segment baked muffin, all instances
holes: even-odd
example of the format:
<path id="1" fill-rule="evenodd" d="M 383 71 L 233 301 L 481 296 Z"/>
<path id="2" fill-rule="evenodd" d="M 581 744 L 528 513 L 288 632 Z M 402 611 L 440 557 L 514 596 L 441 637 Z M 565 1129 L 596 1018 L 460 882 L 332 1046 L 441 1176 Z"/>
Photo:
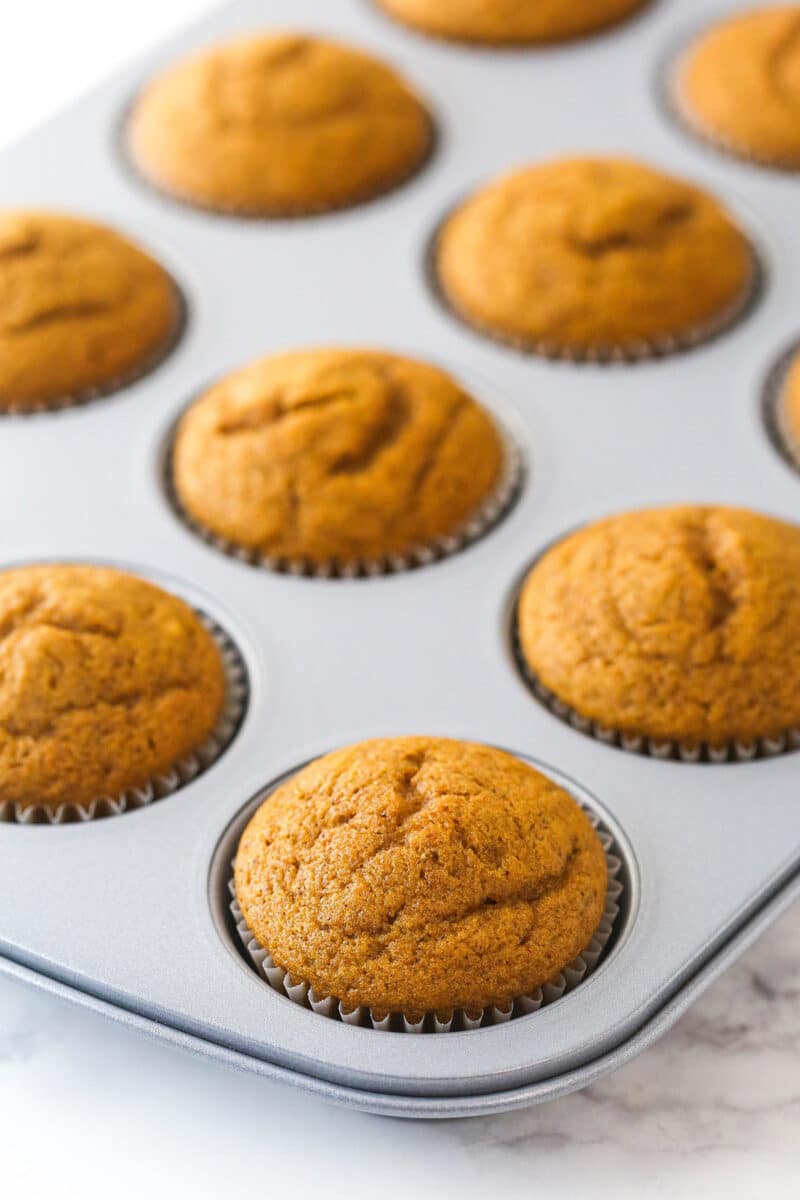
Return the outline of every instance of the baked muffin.
<path id="1" fill-rule="evenodd" d="M 503 45 L 542 43 L 564 40 L 596 32 L 621 21 L 643 6 L 648 0 L 376 0 L 378 6 L 399 20 L 427 34 L 466 42 Z"/>
<path id="2" fill-rule="evenodd" d="M 405 556 L 462 530 L 495 492 L 503 470 L 503 444 L 492 419 L 451 377 L 433 366 L 376 351 L 328 349 L 286 353 L 261 360 L 220 381 L 191 406 L 179 424 L 172 453 L 172 477 L 177 500 L 184 513 L 205 532 L 265 559 L 322 567 L 333 564 L 371 563 L 394 556 Z"/>
<path id="3" fill-rule="evenodd" d="M 777 409 L 778 426 L 783 438 L 786 448 L 794 459 L 800 464 L 800 355 L 795 354 L 786 374 L 778 400 Z"/>
<path id="4" fill-rule="evenodd" d="M 223 665 L 216 643 L 187 603 L 151 584 L 118 570 L 93 566 L 53 564 L 10 569 L 0 573 L 0 804 L 56 810 L 65 805 L 81 806 L 146 785 L 202 745 L 216 727 L 226 695 Z"/>
<path id="5" fill-rule="evenodd" d="M 795 170 L 800 168 L 800 5 L 783 5 L 736 13 L 719 22 L 698 38 L 680 60 L 674 82 L 674 96 L 683 118 L 700 134 L 741 157 Z"/>
<path id="6" fill-rule="evenodd" d="M 525 580 L 518 606 L 518 636 L 521 653 L 532 675 L 573 711 L 606 729 L 662 742 L 719 747 L 775 738 L 800 725 L 800 528 L 745 509 L 687 505 L 624 513 L 596 522 L 563 539 L 537 562 Z"/>
<path id="7" fill-rule="evenodd" d="M 443 298 L 465 321 L 496 338 L 542 354 L 580 359 L 647 356 L 698 342 L 723 328 L 740 313 L 753 292 L 754 256 L 747 239 L 719 203 L 698 188 L 628 159 L 579 158 L 555 161 L 520 170 L 479 191 L 443 223 L 435 247 L 435 266 Z"/>
<path id="8" fill-rule="evenodd" d="M 425 108 L 401 78 L 384 63 L 348 47 L 306 35 L 286 33 L 246 37 L 210 48 L 172 67 L 145 88 L 132 110 L 126 138 L 134 164 L 149 181 L 177 198 L 208 209 L 264 216 L 297 215 L 336 209 L 364 201 L 399 185 L 421 166 L 432 146 L 432 122 Z"/>
<path id="9" fill-rule="evenodd" d="M 147 371 L 170 349 L 179 331 L 182 311 L 177 289 L 166 271 L 140 249 L 106 226 L 59 213 L 21 210 L 0 211 L 0 412 L 27 411 L 62 407 L 111 390 Z"/>
<path id="10" fill-rule="evenodd" d="M 335 996 L 347 1006 L 410 1014 L 505 1005 L 557 977 L 590 943 L 603 914 L 608 873 L 603 848 L 589 820 L 571 796 L 527 764 L 491 747 L 431 737 L 403 737 L 365 742 L 320 758 L 282 785 L 263 802 L 242 835 L 235 860 L 235 892 L 248 928 L 293 980 L 309 982 L 318 996 Z"/>

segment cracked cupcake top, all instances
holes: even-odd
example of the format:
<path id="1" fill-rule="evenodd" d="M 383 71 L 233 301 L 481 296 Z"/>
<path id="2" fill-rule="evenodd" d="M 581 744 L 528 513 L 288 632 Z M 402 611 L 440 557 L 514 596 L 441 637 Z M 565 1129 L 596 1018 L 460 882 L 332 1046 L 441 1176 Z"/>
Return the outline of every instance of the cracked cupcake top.
<path id="1" fill-rule="evenodd" d="M 731 742 L 776 737 L 800 724 L 800 528 L 744 509 L 702 506 L 678 506 L 620 514 L 595 523 L 565 538 L 539 560 L 527 577 L 518 604 L 518 633 L 524 658 L 538 679 L 576 712 L 616 731 L 668 741 L 724 746 Z"/>
<path id="2" fill-rule="evenodd" d="M 448 302 L 466 321 L 496 337 L 547 354 L 599 355 L 649 353 L 708 336 L 733 318 L 751 295 L 755 258 L 746 238 L 718 203 L 701 190 L 631 160 L 582 158 L 556 161 L 520 170 L 481 190 L 446 220 L 437 239 L 435 255 L 440 286 Z"/>
<path id="3" fill-rule="evenodd" d="M 301 214 L 338 208 L 360 202 L 398 185 L 422 164 L 432 145 L 432 121 L 421 103 L 393 69 L 365 54 L 312 36 L 285 33 L 246 37 L 213 47 L 172 67 L 145 88 L 134 106 L 127 129 L 128 148 L 138 169 L 157 186 L 186 201 L 212 209 L 267 216 Z"/>
<path id="4" fill-rule="evenodd" d="M 545 776 L 507 753 L 486 746 L 430 737 L 402 737 L 361 743 L 316 760 L 267 797 L 242 834 L 235 862 L 236 894 L 249 929 L 293 978 L 312 984 L 318 996 L 334 996 L 349 1005 L 412 1014 L 508 1003 L 553 979 L 589 945 L 604 911 L 607 877 L 604 851 L 590 822 L 574 799 Z"/>
<path id="5" fill-rule="evenodd" d="M 705 136 L 743 157 L 791 168 L 800 168 L 800 4 L 755 9 L 733 15 L 715 25 L 697 39 L 680 60 L 675 80 L 675 98 L 686 120 Z"/>
<path id="6" fill-rule="evenodd" d="M 111 228 L 55 212 L 0 211 L 0 411 L 23 411 L 60 406 L 112 388 L 147 370 L 170 346 L 177 333 L 181 317 L 180 301 L 173 281 L 157 263 Z"/>
<path id="7" fill-rule="evenodd" d="M 503 458 L 502 443 L 492 419 L 447 374 L 432 366 L 379 352 L 335 349 L 288 353 L 264 359 L 222 380 L 195 403 L 181 419 L 174 444 L 172 470 L 177 497 L 187 514 L 211 533 L 271 558 L 319 564 L 371 561 L 404 554 L 461 530 L 491 493 L 499 480 Z"/>
<path id="8" fill-rule="evenodd" d="M 642 6 L 648 0 L 376 0 L 378 5 L 401 21 L 432 35 L 464 41 L 491 44 L 519 44 L 563 40 L 597 31 L 620 21 Z"/>
<path id="9" fill-rule="evenodd" d="M 149 583 L 116 570 L 92 566 L 52 564 L 11 569 L 0 573 L 0 801 L 27 807 L 41 805 L 54 810 L 64 804 L 86 804 L 147 784 L 200 746 L 213 731 L 223 708 L 225 684 L 221 655 L 211 635 L 187 604 Z"/>

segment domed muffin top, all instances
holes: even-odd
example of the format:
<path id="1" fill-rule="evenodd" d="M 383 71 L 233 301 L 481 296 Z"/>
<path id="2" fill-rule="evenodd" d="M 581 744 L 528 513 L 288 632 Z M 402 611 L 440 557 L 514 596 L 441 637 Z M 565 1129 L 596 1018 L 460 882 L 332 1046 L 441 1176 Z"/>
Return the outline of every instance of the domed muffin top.
<path id="1" fill-rule="evenodd" d="M 225 681 L 221 655 L 212 636 L 186 602 L 137 577 L 109 568 L 84 565 L 50 564 L 0 571 L 0 800 L 26 808 L 40 805 L 53 810 L 64 804 L 83 805 L 145 785 L 199 747 L 213 731 L 224 705 Z"/>
<path id="2" fill-rule="evenodd" d="M 332 349 L 279 354 L 251 365 L 218 382 L 187 411 L 180 423 L 174 444 L 172 470 L 177 497 L 188 515 L 213 534 L 270 557 L 315 564 L 372 561 L 403 554 L 460 531 L 499 483 L 504 449 L 493 420 L 449 375 L 430 365 L 375 351 Z"/>
<path id="3" fill-rule="evenodd" d="M 171 346 L 180 325 L 181 308 L 176 286 L 161 266 L 120 234 L 104 226 L 64 214 L 40 211 L 0 210 L 0 411 L 26 411 L 63 406 L 111 389 L 146 371 Z"/>
<path id="4" fill-rule="evenodd" d="M 797 113 L 800 108 L 800 5 L 783 5 L 738 12 L 717 23 L 696 39 L 680 60 L 675 80 L 675 99 L 687 121 L 708 138 L 743 157 L 787 168 L 800 168 L 800 124 Z"/>
<path id="5" fill-rule="evenodd" d="M 498 180 L 471 197 L 443 223 L 434 252 L 440 285 L 449 304 L 463 319 L 489 334 L 540 353 L 580 357 L 652 353 L 701 340 L 728 323 L 751 296 L 755 259 L 747 239 L 717 201 L 700 189 L 634 161 L 623 159 L 577 158 L 530 166 Z"/>
<path id="6" fill-rule="evenodd" d="M 641 7 L 648 0 L 377 0 L 378 5 L 401 21 L 431 35 L 471 42 L 490 44 L 520 44 L 557 41 L 592 33 L 619 22 Z"/>
<path id="7" fill-rule="evenodd" d="M 800 527 L 743 509 L 686 505 L 619 514 L 594 523 L 562 539 L 533 566 L 522 589 L 518 609 L 518 632 L 524 659 L 537 678 L 574 710 L 610 729 L 658 739 L 723 746 L 731 742 L 777 736 L 800 725 Z"/>
<path id="8" fill-rule="evenodd" d="M 344 45 L 303 34 L 279 33 L 248 36 L 210 47 L 166 70 L 144 89 L 134 106 L 128 124 L 127 143 L 135 165 L 152 183 L 179 198 L 206 208 L 265 216 L 296 215 L 343 207 L 370 198 L 402 182 L 422 164 L 432 144 L 432 122 L 426 110 L 403 80 L 386 64 Z"/>

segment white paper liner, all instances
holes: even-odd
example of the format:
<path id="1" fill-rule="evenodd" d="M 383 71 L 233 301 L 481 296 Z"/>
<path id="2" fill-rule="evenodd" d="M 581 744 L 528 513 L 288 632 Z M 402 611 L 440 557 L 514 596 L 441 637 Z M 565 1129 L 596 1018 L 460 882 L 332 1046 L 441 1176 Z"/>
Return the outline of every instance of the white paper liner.
<path id="1" fill-rule="evenodd" d="M 185 296 L 175 281 L 171 279 L 175 300 L 175 313 L 173 325 L 163 342 L 153 349 L 151 353 L 128 371 L 112 378 L 100 386 L 85 388 L 73 394 L 68 394 L 32 405 L 15 405 L 13 401 L 0 406 L 0 417 L 37 417 L 83 406 L 108 397 L 136 383 L 156 370 L 173 352 L 183 337 L 188 320 L 188 307 Z"/>
<path id="2" fill-rule="evenodd" d="M 776 738 L 758 737 L 747 742 L 732 740 L 721 745 L 712 745 L 704 741 L 688 742 L 676 739 L 658 739 L 644 735 L 630 734 L 610 728 L 595 720 L 583 716 L 559 698 L 542 683 L 526 662 L 519 640 L 515 615 L 513 633 L 513 650 L 518 669 L 534 695 L 551 713 L 579 732 L 587 735 L 604 744 L 616 747 L 630 753 L 649 756 L 659 760 L 675 760 L 688 763 L 708 762 L 713 764 L 749 762 L 759 758 L 772 757 L 800 749 L 800 728 L 788 729 Z"/>
<path id="3" fill-rule="evenodd" d="M 430 289 L 442 308 L 466 327 L 497 344 L 508 346 L 526 355 L 578 365 L 595 365 L 605 366 L 646 362 L 695 349 L 729 330 L 747 315 L 757 302 L 763 291 L 765 270 L 762 258 L 745 230 L 740 230 L 747 241 L 751 257 L 751 273 L 742 293 L 728 306 L 707 322 L 674 335 L 664 335 L 645 340 L 635 339 L 618 345 L 578 347 L 542 340 L 529 339 L 497 328 L 481 321 L 461 308 L 445 290 L 438 273 L 437 260 L 437 246 L 442 229 L 462 205 L 458 205 L 449 211 L 436 228 L 428 246 L 425 271 Z"/>
<path id="4" fill-rule="evenodd" d="M 172 471 L 172 450 L 175 430 L 170 438 L 164 460 L 164 485 L 170 505 L 183 524 L 210 546 L 229 557 L 259 568 L 283 574 L 324 579 L 370 578 L 416 569 L 457 553 L 486 535 L 512 507 L 520 493 L 524 476 L 524 461 L 522 451 L 514 438 L 495 415 L 489 413 L 502 442 L 502 465 L 499 479 L 493 491 L 466 523 L 449 535 L 440 537 L 429 544 L 412 548 L 407 553 L 374 560 L 359 559 L 318 564 L 309 561 L 270 557 L 254 549 L 241 546 L 214 533 L 193 518 L 182 505 L 175 486 Z"/>
<path id="5" fill-rule="evenodd" d="M 581 806 L 597 832 L 606 856 L 608 881 L 604 911 L 597 929 L 588 946 L 553 981 L 538 988 L 531 994 L 517 998 L 506 1009 L 495 1006 L 471 1010 L 457 1009 L 447 1012 L 427 1012 L 421 1017 L 409 1017 L 401 1012 L 381 1013 L 364 1006 L 349 1009 L 335 997 L 319 997 L 308 983 L 294 980 L 291 975 L 275 963 L 272 957 L 251 932 L 244 918 L 236 896 L 233 874 L 229 880 L 230 909 L 240 943 L 257 974 L 275 990 L 296 1003 L 321 1015 L 350 1025 L 401 1033 L 442 1033 L 466 1031 L 499 1024 L 531 1014 L 563 997 L 589 977 L 601 959 L 613 931 L 621 907 L 624 885 L 620 877 L 623 864 L 611 834 L 601 826 L 598 816 L 590 809 Z"/>
<path id="6" fill-rule="evenodd" d="M 15 823 L 27 825 L 42 824 L 58 825 L 114 816 L 145 807 L 174 793 L 204 772 L 228 747 L 236 734 L 246 706 L 248 691 L 246 667 L 239 651 L 227 633 L 204 613 L 194 610 L 214 638 L 221 653 L 226 679 L 226 696 L 222 712 L 213 731 L 201 745 L 177 762 L 169 771 L 158 776 L 142 787 L 129 789 L 115 796 L 102 796 L 87 804 L 65 803 L 54 808 L 43 805 L 26 805 L 0 799 L 0 822 Z"/>

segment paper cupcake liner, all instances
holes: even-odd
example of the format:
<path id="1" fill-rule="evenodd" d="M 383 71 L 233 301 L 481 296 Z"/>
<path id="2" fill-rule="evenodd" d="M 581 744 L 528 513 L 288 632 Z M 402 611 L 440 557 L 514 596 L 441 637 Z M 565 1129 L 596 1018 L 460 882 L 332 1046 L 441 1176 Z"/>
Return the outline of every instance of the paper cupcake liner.
<path id="1" fill-rule="evenodd" d="M 0 799 L 0 822 L 59 825 L 67 823 L 82 822 L 118 815 L 144 807 L 173 794 L 208 769 L 227 749 L 239 728 L 247 702 L 248 688 L 246 668 L 238 648 L 224 630 L 203 613 L 194 610 L 214 638 L 221 654 L 226 677 L 226 697 L 222 712 L 214 729 L 201 745 L 175 763 L 170 770 L 155 777 L 143 786 L 126 790 L 114 796 L 102 796 L 87 804 L 65 803 L 54 808 L 43 805 L 28 805 Z"/>
<path id="2" fill-rule="evenodd" d="M 429 242 L 425 258 L 425 272 L 429 287 L 442 308 L 462 324 L 497 344 L 508 346 L 526 355 L 577 365 L 605 366 L 648 362 L 694 349 L 720 336 L 746 317 L 758 301 L 764 288 L 765 270 L 761 257 L 744 229 L 751 258 L 751 273 L 741 295 L 707 322 L 672 335 L 664 335 L 647 340 L 636 339 L 617 345 L 577 347 L 544 340 L 529 339 L 512 333 L 506 333 L 477 319 L 460 307 L 445 290 L 437 270 L 437 246 L 442 229 L 458 208 L 454 208 L 441 220 Z"/>
<path id="3" fill-rule="evenodd" d="M 710 27 L 707 23 L 701 31 L 668 58 L 661 73 L 660 90 L 663 106 L 673 121 L 687 133 L 711 149 L 750 164 L 784 173 L 797 173 L 800 169 L 800 159 L 781 159 L 762 154 L 750 147 L 745 146 L 734 137 L 710 126 L 695 112 L 682 87 L 683 68 L 697 42 Z"/>
<path id="4" fill-rule="evenodd" d="M 769 372 L 764 386 L 763 397 L 763 414 L 766 427 L 771 440 L 782 457 L 795 469 L 800 470 L 800 442 L 793 431 L 787 418 L 786 405 L 786 387 L 790 371 L 800 351 L 800 341 L 796 340 L 780 356 Z"/>
<path id="5" fill-rule="evenodd" d="M 176 309 L 173 325 L 164 341 L 145 358 L 128 371 L 115 376 L 102 385 L 88 388 L 33 405 L 16 406 L 13 402 L 0 406 L 0 417 L 38 417 L 78 407 L 106 398 L 138 382 L 156 370 L 173 352 L 182 339 L 188 322 L 188 304 L 182 291 L 172 279 Z"/>
<path id="6" fill-rule="evenodd" d="M 142 164 L 132 150 L 128 135 L 128 125 L 135 103 L 135 99 L 127 107 L 121 121 L 117 139 L 119 154 L 130 175 L 140 184 L 162 200 L 188 208 L 207 215 L 246 221 L 292 221 L 337 214 L 380 200 L 411 181 L 428 166 L 438 147 L 439 137 L 438 125 L 429 109 L 423 104 L 429 127 L 427 144 L 419 159 L 406 170 L 387 182 L 375 188 L 365 188 L 348 199 L 337 202 L 322 202 L 297 207 L 276 205 L 267 207 L 245 206 L 233 203 L 205 201 L 188 192 L 167 186 Z"/>
<path id="7" fill-rule="evenodd" d="M 468 520 L 451 534 L 437 538 L 429 544 L 412 547 L 405 554 L 373 559 L 333 560 L 322 565 L 309 560 L 272 557 L 250 548 L 239 545 L 212 532 L 191 516 L 182 505 L 175 486 L 172 471 L 172 448 L 174 433 L 170 439 L 165 457 L 164 486 L 171 507 L 182 523 L 207 544 L 227 556 L 255 567 L 283 574 L 324 579 L 370 578 L 408 571 L 433 563 L 461 551 L 487 534 L 513 506 L 520 492 L 524 476 L 524 462 L 522 453 L 516 441 L 492 413 L 495 426 L 503 441 L 503 463 L 499 479 L 492 493 Z"/>
<path id="8" fill-rule="evenodd" d="M 705 741 L 689 742 L 677 739 L 661 739 L 616 730 L 584 716 L 563 701 L 542 683 L 526 662 L 519 640 L 515 618 L 513 634 L 513 652 L 519 671 L 535 697 L 554 715 L 577 731 L 591 737 L 600 742 L 633 754 L 644 755 L 660 760 L 675 760 L 687 763 L 737 763 L 750 762 L 757 758 L 773 757 L 800 749 L 800 728 L 789 728 L 776 738 L 758 737 L 746 742 L 733 739 L 720 745 L 713 745 Z"/>
<path id="9" fill-rule="evenodd" d="M 606 857 L 608 881 L 604 911 L 597 929 L 587 947 L 550 982 L 515 1000 L 505 1008 L 494 1006 L 482 1008 L 427 1012 L 421 1015 L 381 1011 L 364 1006 L 348 1008 L 337 998 L 317 995 L 313 987 L 306 982 L 296 980 L 275 962 L 268 950 L 256 939 L 246 923 L 236 897 L 233 875 L 229 878 L 230 908 L 237 935 L 247 959 L 258 975 L 274 990 L 286 996 L 293 1002 L 318 1014 L 350 1025 L 401 1033 L 443 1033 L 465 1031 L 501 1024 L 533 1013 L 562 998 L 590 976 L 600 961 L 614 931 L 625 888 L 620 876 L 623 864 L 611 834 L 601 826 L 598 816 L 590 809 L 582 808 L 598 833 Z"/>

